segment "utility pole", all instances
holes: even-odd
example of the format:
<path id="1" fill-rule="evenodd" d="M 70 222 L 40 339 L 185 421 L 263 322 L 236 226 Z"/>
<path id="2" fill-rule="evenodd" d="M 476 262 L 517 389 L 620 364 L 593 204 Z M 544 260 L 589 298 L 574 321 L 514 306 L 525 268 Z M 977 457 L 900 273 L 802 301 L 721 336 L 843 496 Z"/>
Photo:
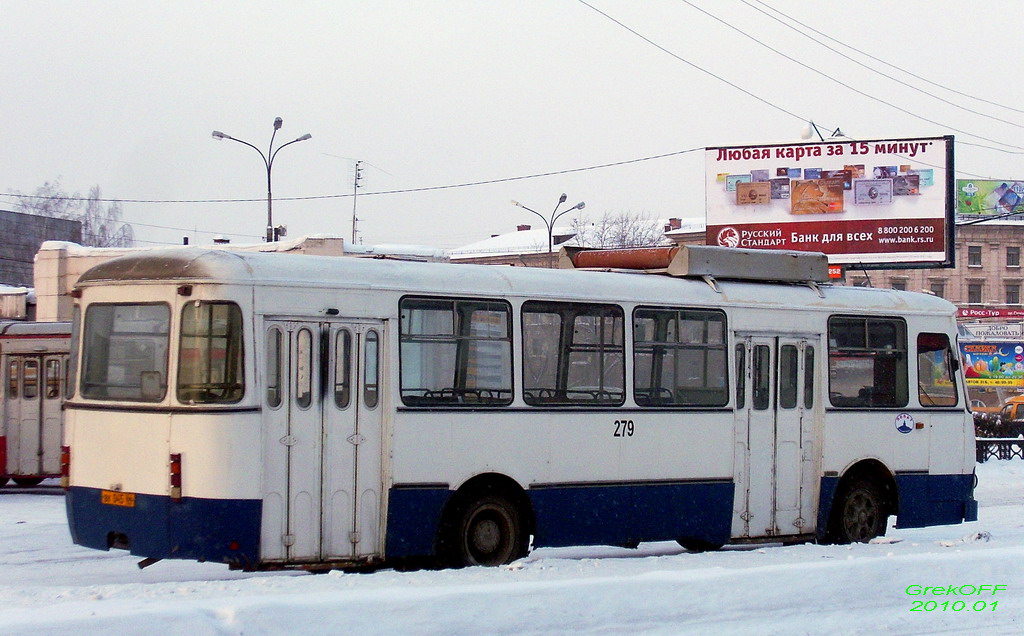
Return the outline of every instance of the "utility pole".
<path id="1" fill-rule="evenodd" d="M 356 160 L 354 166 L 353 196 L 352 225 L 352 230 L 351 241 L 353 245 L 356 244 L 357 234 L 357 223 L 358 219 L 356 215 L 356 208 L 358 188 L 361 187 L 360 182 L 362 169 L 360 164 L 364 163 L 360 160 Z"/>

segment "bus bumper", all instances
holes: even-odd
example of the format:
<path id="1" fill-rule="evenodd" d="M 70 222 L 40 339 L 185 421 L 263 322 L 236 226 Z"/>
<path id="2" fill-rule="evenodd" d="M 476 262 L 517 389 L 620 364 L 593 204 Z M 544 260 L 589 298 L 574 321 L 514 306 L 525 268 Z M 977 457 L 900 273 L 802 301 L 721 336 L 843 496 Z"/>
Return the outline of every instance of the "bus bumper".
<path id="1" fill-rule="evenodd" d="M 184 559 L 227 563 L 235 567 L 250 569 L 258 563 L 261 501 L 191 498 L 173 500 L 168 496 L 135 494 L 132 507 L 101 503 L 101 489 L 73 487 L 66 492 L 66 507 L 71 535 L 75 544 L 101 550 L 116 548 L 126 549 L 133 555 L 153 559 Z"/>

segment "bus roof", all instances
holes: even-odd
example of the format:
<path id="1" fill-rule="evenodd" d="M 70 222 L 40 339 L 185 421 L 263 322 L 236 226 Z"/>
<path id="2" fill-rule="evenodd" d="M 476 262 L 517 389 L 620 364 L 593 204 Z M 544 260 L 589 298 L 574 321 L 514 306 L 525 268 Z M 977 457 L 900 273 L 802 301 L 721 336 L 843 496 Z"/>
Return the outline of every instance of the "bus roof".
<path id="1" fill-rule="evenodd" d="M 71 331 L 70 323 L 66 322 L 43 322 L 21 321 L 0 321 L 0 338 L 15 336 L 69 336 Z"/>
<path id="2" fill-rule="evenodd" d="M 860 311 L 894 313 L 917 312 L 953 315 L 955 305 L 933 295 L 884 289 L 824 285 L 813 288 L 808 285 L 727 280 L 717 283 L 718 291 L 700 279 L 686 279 L 654 274 L 441 263 L 424 263 L 381 259 L 241 252 L 182 247 L 133 253 L 98 264 L 83 274 L 75 286 L 81 288 L 110 284 L 149 283 L 215 283 L 291 287 L 337 287 L 470 296 L 492 295 L 546 299 L 572 298 L 582 300 L 668 304 L 793 306 L 855 312 Z"/>

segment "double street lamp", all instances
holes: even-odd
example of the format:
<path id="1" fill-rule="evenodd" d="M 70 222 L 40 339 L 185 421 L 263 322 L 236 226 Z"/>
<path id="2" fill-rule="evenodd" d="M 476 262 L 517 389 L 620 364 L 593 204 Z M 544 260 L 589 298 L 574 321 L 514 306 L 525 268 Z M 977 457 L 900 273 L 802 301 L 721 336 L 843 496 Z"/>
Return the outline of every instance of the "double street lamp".
<path id="1" fill-rule="evenodd" d="M 274 119 L 273 132 L 267 154 L 265 154 L 253 144 L 216 130 L 212 131 L 212 137 L 216 139 L 227 139 L 241 143 L 252 148 L 258 152 L 263 160 L 267 171 L 267 217 L 266 238 L 267 242 L 277 241 L 283 233 L 281 227 L 274 227 L 272 216 L 272 190 L 271 173 L 274 159 L 279 151 L 289 145 L 310 139 L 311 135 L 307 133 L 274 149 L 274 141 L 277 131 L 282 127 L 283 121 L 281 117 Z"/>
<path id="2" fill-rule="evenodd" d="M 558 208 L 566 201 L 567 196 L 564 192 L 560 197 L 552 213 L 547 217 L 515 200 L 511 201 L 512 204 L 528 211 L 540 217 L 546 226 L 548 241 L 548 264 L 549 268 L 554 268 L 553 241 L 553 229 L 555 221 L 563 215 L 574 210 L 581 210 L 585 207 L 585 203 L 581 201 L 575 205 L 558 213 Z"/>

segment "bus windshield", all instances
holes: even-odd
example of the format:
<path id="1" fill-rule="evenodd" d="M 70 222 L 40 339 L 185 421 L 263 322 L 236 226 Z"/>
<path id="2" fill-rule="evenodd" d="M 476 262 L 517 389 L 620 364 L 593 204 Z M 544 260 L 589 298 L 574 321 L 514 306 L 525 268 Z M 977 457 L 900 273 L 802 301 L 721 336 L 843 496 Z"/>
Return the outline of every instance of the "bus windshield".
<path id="1" fill-rule="evenodd" d="M 170 310 L 166 304 L 94 304 L 87 308 L 83 332 L 83 365 L 81 391 L 83 397 L 92 399 L 155 402 L 162 400 L 166 394 L 168 357 Z"/>

